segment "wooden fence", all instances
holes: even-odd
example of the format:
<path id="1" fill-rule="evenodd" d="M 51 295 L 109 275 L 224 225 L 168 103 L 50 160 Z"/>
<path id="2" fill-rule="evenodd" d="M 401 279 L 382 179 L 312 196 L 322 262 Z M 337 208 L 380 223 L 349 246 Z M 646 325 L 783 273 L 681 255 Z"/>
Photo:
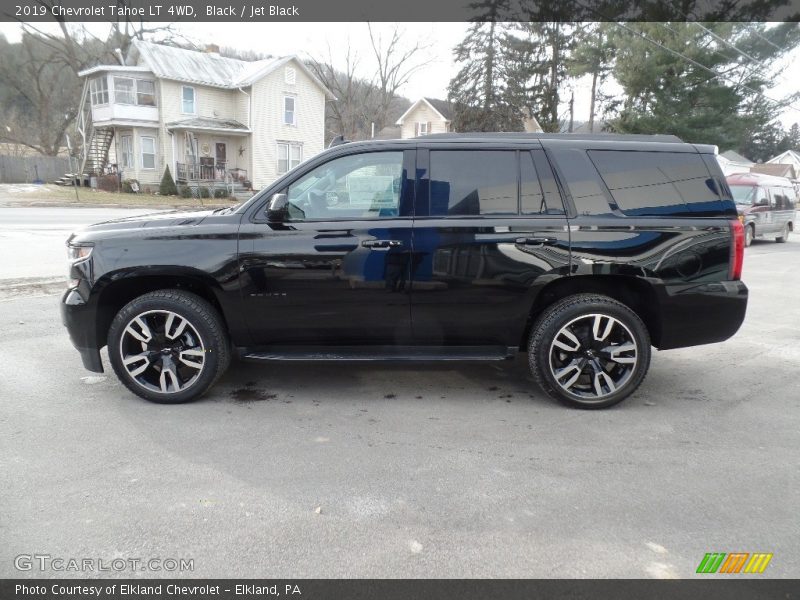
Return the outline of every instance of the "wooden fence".
<path id="1" fill-rule="evenodd" d="M 54 157 L 41 155 L 21 157 L 15 156 L 0 155 L 0 183 L 30 183 L 40 181 L 48 183 L 53 182 L 65 174 L 71 172 L 68 157 Z"/>

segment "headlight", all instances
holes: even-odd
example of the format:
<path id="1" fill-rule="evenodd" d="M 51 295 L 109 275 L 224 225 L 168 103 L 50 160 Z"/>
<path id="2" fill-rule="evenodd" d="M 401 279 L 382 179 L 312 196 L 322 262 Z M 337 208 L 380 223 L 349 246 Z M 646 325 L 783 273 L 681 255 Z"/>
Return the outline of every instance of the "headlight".
<path id="1" fill-rule="evenodd" d="M 81 244 L 79 245 L 67 244 L 68 254 L 68 260 L 71 262 L 76 262 L 87 258 L 90 256 L 93 249 L 93 245 L 87 244 Z"/>

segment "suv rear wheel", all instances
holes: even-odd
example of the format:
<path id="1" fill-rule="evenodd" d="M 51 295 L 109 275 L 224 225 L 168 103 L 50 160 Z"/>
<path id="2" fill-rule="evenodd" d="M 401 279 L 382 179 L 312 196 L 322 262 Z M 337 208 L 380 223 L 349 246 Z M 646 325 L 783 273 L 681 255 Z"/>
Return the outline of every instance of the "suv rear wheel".
<path id="1" fill-rule="evenodd" d="M 639 317 L 628 307 L 606 296 L 590 294 L 577 294 L 561 300 L 544 311 L 532 328 L 528 347 L 530 369 L 535 380 L 548 395 L 571 407 L 590 409 L 606 408 L 622 401 L 636 390 L 644 378 L 650 363 L 650 339 L 647 329 Z"/>
<path id="2" fill-rule="evenodd" d="M 114 319 L 109 330 L 108 349 L 111 364 L 117 376 L 127 388 L 144 399 L 161 403 L 178 403 L 196 399 L 208 390 L 226 369 L 230 361 L 230 350 L 222 320 L 218 313 L 208 302 L 193 294 L 178 290 L 160 290 L 137 297 L 122 308 Z"/>

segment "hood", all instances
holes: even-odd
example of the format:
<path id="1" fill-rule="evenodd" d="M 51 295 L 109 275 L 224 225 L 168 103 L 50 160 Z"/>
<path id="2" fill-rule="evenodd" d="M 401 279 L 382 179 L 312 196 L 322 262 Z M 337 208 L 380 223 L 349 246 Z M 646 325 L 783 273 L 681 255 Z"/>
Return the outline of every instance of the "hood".
<path id="1" fill-rule="evenodd" d="M 198 225 L 214 212 L 212 210 L 178 210 L 172 211 L 152 213 L 116 219 L 98 223 L 86 227 L 83 231 L 87 233 L 94 232 L 130 229 L 165 227 L 189 227 Z"/>

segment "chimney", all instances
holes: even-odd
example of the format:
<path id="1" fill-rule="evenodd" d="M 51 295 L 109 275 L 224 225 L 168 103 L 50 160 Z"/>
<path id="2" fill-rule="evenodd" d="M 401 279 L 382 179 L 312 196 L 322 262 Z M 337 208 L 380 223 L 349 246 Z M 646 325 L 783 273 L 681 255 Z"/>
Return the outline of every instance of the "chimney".
<path id="1" fill-rule="evenodd" d="M 205 46 L 205 52 L 211 54 L 219 54 L 220 49 L 219 45 L 211 43 Z"/>

